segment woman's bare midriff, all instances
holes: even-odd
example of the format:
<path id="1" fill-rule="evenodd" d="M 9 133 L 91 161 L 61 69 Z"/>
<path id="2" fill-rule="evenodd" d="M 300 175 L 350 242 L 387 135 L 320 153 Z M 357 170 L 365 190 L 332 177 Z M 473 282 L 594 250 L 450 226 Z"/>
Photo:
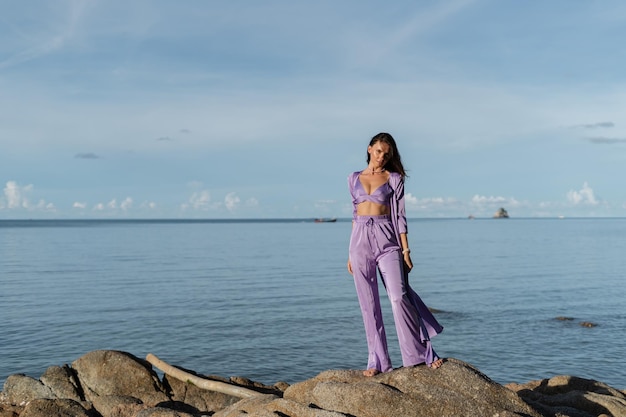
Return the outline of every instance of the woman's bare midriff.
<path id="1" fill-rule="evenodd" d="M 357 209 L 356 214 L 360 216 L 368 216 L 389 215 L 390 213 L 390 206 L 383 205 L 368 201 L 364 201 L 357 205 Z"/>

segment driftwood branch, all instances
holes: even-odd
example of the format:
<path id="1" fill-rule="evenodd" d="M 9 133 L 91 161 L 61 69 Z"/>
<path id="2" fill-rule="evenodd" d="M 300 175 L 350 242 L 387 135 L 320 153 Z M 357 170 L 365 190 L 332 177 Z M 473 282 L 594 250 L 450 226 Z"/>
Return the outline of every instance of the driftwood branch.
<path id="1" fill-rule="evenodd" d="M 155 367 L 164 372 L 164 373 L 182 381 L 190 383 L 202 389 L 218 392 L 233 396 L 240 398 L 247 398 L 255 396 L 263 395 L 262 393 L 252 390 L 218 381 L 204 379 L 175 367 L 161 360 L 154 355 L 150 353 L 146 356 L 146 360 Z"/>

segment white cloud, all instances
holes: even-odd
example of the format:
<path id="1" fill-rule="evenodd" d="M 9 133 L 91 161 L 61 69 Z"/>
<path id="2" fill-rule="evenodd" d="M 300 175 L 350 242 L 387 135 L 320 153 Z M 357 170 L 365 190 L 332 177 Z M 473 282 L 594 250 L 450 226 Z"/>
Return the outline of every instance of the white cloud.
<path id="1" fill-rule="evenodd" d="M 405 203 L 407 212 L 418 212 L 422 215 L 431 216 L 451 215 L 453 213 L 465 213 L 467 210 L 464 203 L 453 197 L 428 197 L 420 199 L 408 192 L 405 196 Z"/>
<path id="2" fill-rule="evenodd" d="M 132 208 L 133 201 L 132 198 L 128 197 L 120 203 L 120 208 L 124 211 L 126 211 Z"/>
<path id="3" fill-rule="evenodd" d="M 418 198 L 414 196 L 410 193 L 406 193 L 405 196 L 405 204 L 408 206 L 413 206 L 418 204 Z"/>
<path id="4" fill-rule="evenodd" d="M 149 201 L 144 201 L 141 205 L 140 207 L 143 209 L 149 209 L 151 210 L 156 209 L 157 205 L 155 202 Z"/>
<path id="5" fill-rule="evenodd" d="M 24 195 L 25 192 L 32 190 L 32 185 L 21 187 L 14 181 L 8 181 L 4 189 L 4 194 L 7 202 L 6 204 L 8 209 L 13 209 L 22 207 L 27 208 L 28 206 L 28 201 Z"/>
<path id="6" fill-rule="evenodd" d="M 492 196 L 483 196 L 475 194 L 472 198 L 469 204 L 468 211 L 473 214 L 483 215 L 497 209 L 502 208 L 510 212 L 509 208 L 522 208 L 523 206 L 527 206 L 527 203 L 523 203 L 512 197 Z"/>
<path id="7" fill-rule="evenodd" d="M 471 200 L 472 204 L 480 205 L 484 205 L 486 204 L 490 205 L 497 204 L 503 204 L 509 202 L 510 200 L 504 197 L 499 196 L 497 197 L 491 196 L 487 197 L 487 196 L 474 195 Z"/>
<path id="8" fill-rule="evenodd" d="M 47 203 L 43 200 L 40 200 L 36 206 L 36 210 L 41 211 L 52 212 L 56 212 L 56 207 L 51 203 Z"/>
<path id="9" fill-rule="evenodd" d="M 418 198 L 408 192 L 405 196 L 405 201 L 407 212 L 424 216 L 442 217 L 451 216 L 455 217 L 458 216 L 464 217 L 470 214 L 483 216 L 486 215 L 491 216 L 495 209 L 502 207 L 508 210 L 510 208 L 529 208 L 529 202 L 520 201 L 512 197 L 490 196 L 482 196 L 477 194 L 468 200 L 460 200 L 454 197 L 434 197 Z"/>
<path id="10" fill-rule="evenodd" d="M 205 190 L 201 190 L 203 191 L 194 192 L 189 199 L 188 202 L 182 204 L 181 207 L 182 210 L 186 210 L 190 209 L 197 210 L 208 210 L 211 206 L 211 199 L 209 191 Z"/>
<path id="11" fill-rule="evenodd" d="M 222 211 L 225 209 L 229 212 L 233 212 L 239 209 L 243 205 L 247 208 L 255 208 L 259 206 L 259 202 L 256 198 L 252 197 L 244 201 L 238 196 L 236 192 L 230 192 L 225 195 L 224 199 L 220 201 L 216 201 L 211 198 L 211 193 L 207 190 L 194 191 L 187 202 L 181 204 L 179 208 L 183 211 L 207 211 L 211 210 L 216 211 Z M 193 187 L 199 185 L 199 182 L 194 182 Z"/>
<path id="12" fill-rule="evenodd" d="M 41 198 L 36 204 L 32 204 L 29 197 L 34 189 L 32 184 L 21 186 L 15 181 L 8 181 L 3 191 L 5 202 L 0 201 L 0 209 L 22 210 L 33 211 L 56 211 L 54 204 L 48 203 Z"/>
<path id="13" fill-rule="evenodd" d="M 74 202 L 72 206 L 72 207 L 77 209 L 81 209 L 81 210 L 86 208 L 87 206 L 87 204 L 82 202 Z"/>
<path id="14" fill-rule="evenodd" d="M 450 197 L 446 198 L 442 197 L 428 197 L 420 199 L 410 193 L 405 193 L 405 205 L 408 210 L 415 209 L 437 209 L 457 207 L 459 206 L 459 202 L 457 199 Z"/>
<path id="15" fill-rule="evenodd" d="M 582 187 L 579 191 L 574 190 L 570 190 L 567 194 L 567 198 L 568 202 L 574 205 L 584 204 L 593 205 L 598 205 L 599 203 L 595 196 L 593 189 L 589 186 L 587 182 L 584 182 Z"/>
<path id="16" fill-rule="evenodd" d="M 239 205 L 241 200 L 240 199 L 234 192 L 231 192 L 226 195 L 224 202 L 226 207 L 229 211 L 233 211 L 236 210 Z"/>
<path id="17" fill-rule="evenodd" d="M 194 211 L 223 210 L 224 208 L 230 212 L 234 212 L 240 208 L 242 204 L 242 199 L 234 192 L 230 192 L 224 196 L 223 201 L 214 201 L 211 197 L 211 193 L 207 190 L 201 190 L 197 191 L 194 191 L 187 202 L 181 204 L 179 208 L 183 211 Z M 244 202 L 245 207 L 252 208 L 258 207 L 259 203 L 256 198 L 250 198 Z M 202 184 L 198 182 L 194 182 L 189 185 L 196 188 Z"/>
<path id="18" fill-rule="evenodd" d="M 118 202 L 117 198 L 112 198 L 109 202 L 105 203 L 99 203 L 95 204 L 92 210 L 100 212 L 106 212 L 109 214 L 115 214 L 120 210 L 126 212 L 133 207 L 133 200 L 131 197 L 127 197 L 119 203 Z M 75 208 L 82 209 L 86 207 L 86 203 L 75 202 L 73 206 Z"/>

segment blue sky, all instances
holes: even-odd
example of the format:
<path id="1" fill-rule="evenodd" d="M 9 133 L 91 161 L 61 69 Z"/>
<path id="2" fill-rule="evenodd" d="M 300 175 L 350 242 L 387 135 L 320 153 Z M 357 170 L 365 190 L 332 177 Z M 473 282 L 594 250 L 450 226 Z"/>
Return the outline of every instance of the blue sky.
<path id="1" fill-rule="evenodd" d="M 245 218 L 351 216 L 346 180 L 348 173 L 365 167 L 366 144 L 373 135 L 384 130 L 395 136 L 410 177 L 405 184 L 409 217 L 489 217 L 502 206 L 514 217 L 626 216 L 626 64 L 626 3 L 619 1 L 521 1 L 507 0 L 421 1 L 191 1 L 45 0 L 26 2 L 0 1 L 0 218 Z"/>

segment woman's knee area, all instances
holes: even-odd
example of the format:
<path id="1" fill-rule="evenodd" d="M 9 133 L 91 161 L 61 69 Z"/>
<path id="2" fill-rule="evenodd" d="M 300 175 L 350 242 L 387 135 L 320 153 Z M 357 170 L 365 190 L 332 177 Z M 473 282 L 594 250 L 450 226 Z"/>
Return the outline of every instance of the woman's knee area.
<path id="1" fill-rule="evenodd" d="M 403 304 L 406 299 L 407 301 L 407 293 L 403 288 L 401 291 L 393 292 L 388 292 L 389 299 L 392 305 L 399 305 Z"/>

